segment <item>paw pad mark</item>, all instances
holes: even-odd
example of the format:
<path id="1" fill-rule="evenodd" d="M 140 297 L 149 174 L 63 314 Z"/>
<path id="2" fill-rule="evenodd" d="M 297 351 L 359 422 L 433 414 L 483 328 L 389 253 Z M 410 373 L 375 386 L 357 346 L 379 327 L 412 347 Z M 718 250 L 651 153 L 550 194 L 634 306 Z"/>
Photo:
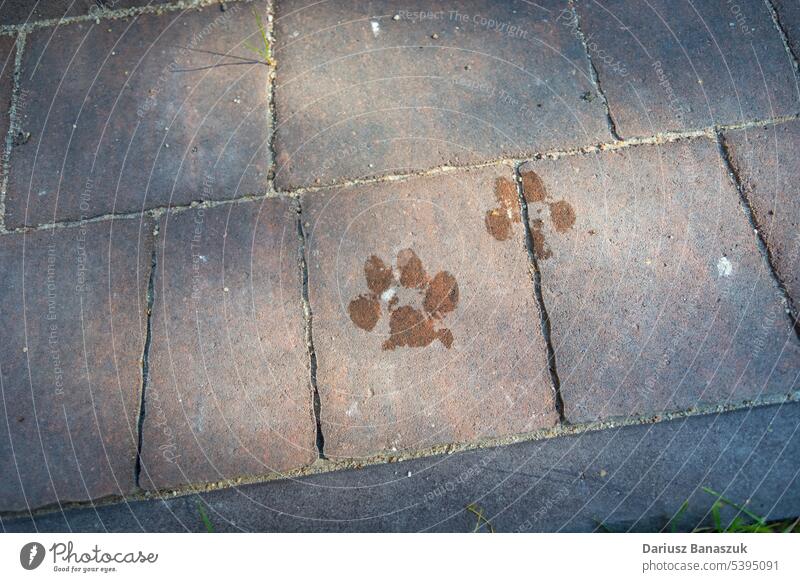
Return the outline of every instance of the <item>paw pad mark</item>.
<path id="1" fill-rule="evenodd" d="M 560 200 L 548 203 L 549 195 L 542 180 L 536 172 L 530 170 L 521 173 L 522 186 L 524 199 L 529 206 L 547 204 L 551 220 L 556 232 L 563 234 L 572 228 L 576 220 L 575 212 L 571 205 L 565 200 Z M 531 231 L 536 258 L 543 260 L 552 257 L 552 252 L 546 242 L 543 230 L 544 223 L 540 218 L 531 220 Z"/>
<path id="2" fill-rule="evenodd" d="M 500 177 L 495 180 L 495 197 L 499 207 L 487 211 L 485 217 L 485 223 L 487 231 L 496 239 L 502 241 L 508 240 L 511 236 L 513 231 L 512 227 L 513 223 L 519 223 L 521 219 L 518 196 L 515 183 L 508 179 Z"/>
<path id="3" fill-rule="evenodd" d="M 384 309 L 389 313 L 389 338 L 382 343 L 382 350 L 393 350 L 398 347 L 426 347 L 438 339 L 447 349 L 453 345 L 453 334 L 449 329 L 438 327 L 439 322 L 456 309 L 459 299 L 459 289 L 455 277 L 447 271 L 440 271 L 431 279 L 427 274 L 422 262 L 412 249 L 404 249 L 397 254 L 397 272 L 374 254 L 365 261 L 364 272 L 368 293 L 360 294 L 348 304 L 348 314 L 356 326 L 366 331 L 372 331 L 378 323 Z M 413 291 L 412 297 L 419 305 L 406 304 L 399 306 L 398 291 L 402 288 Z"/>

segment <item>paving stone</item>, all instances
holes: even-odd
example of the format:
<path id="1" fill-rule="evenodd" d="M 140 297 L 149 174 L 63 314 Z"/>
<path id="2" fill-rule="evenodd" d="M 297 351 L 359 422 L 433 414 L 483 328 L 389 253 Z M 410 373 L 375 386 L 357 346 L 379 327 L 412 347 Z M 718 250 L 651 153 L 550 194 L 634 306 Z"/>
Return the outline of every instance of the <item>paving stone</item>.
<path id="1" fill-rule="evenodd" d="M 3 172 L 5 168 L 7 161 L 5 139 L 8 133 L 10 120 L 10 113 L 9 113 L 13 87 L 13 76 L 15 56 L 15 38 L 11 37 L 0 37 L 0 106 L 2 106 L 2 111 L 0 111 L 0 138 L 2 141 L 0 144 L 0 149 L 4 152 L 2 160 Z"/>
<path id="2" fill-rule="evenodd" d="M 166 3 L 170 0 L 36 0 L 32 2 L 28 0 L 5 0 L 0 9 L 0 25 L 21 24 L 32 23 L 37 21 L 79 16 L 90 14 L 99 14 L 103 8 L 117 10 L 136 7 L 153 6 Z"/>
<path id="3" fill-rule="evenodd" d="M 276 83 L 276 184 L 282 189 L 341 179 L 402 172 L 449 164 L 458 165 L 489 159 L 598 142 L 610 139 L 604 108 L 592 84 L 586 55 L 577 34 L 556 20 L 566 3 L 548 0 L 534 4 L 519 0 L 501 3 L 472 0 L 425 2 L 418 0 L 399 6 L 389 0 L 316 3 L 305 0 L 277 2 L 275 27 L 278 76 Z"/>
<path id="4" fill-rule="evenodd" d="M 28 105 L 20 119 L 21 128 L 31 138 L 12 152 L 6 222 L 10 226 L 68 220 L 203 200 L 227 199 L 266 191 L 269 163 L 268 67 L 254 61 L 244 42 L 255 42 L 259 33 L 249 4 L 232 4 L 225 12 L 212 8 L 119 20 L 83 23 L 35 31 L 27 37 L 22 66 L 21 89 Z M 253 5 L 260 11 L 266 11 L 264 2 Z M 221 57 L 204 51 L 217 51 Z"/>
<path id="5" fill-rule="evenodd" d="M 331 458 L 420 449 L 428 446 L 531 431 L 556 423 L 553 395 L 528 263 L 512 169 L 488 167 L 411 180 L 342 188 L 326 195 L 318 193 L 305 195 L 302 202 L 307 245 L 309 287 L 325 453 Z"/>
<path id="6" fill-rule="evenodd" d="M 144 531 L 206 531 L 197 506 L 203 504 L 215 531 L 473 531 L 477 518 L 464 509 L 470 503 L 478 504 L 498 532 L 535 531 L 658 531 L 665 528 L 685 500 L 689 506 L 675 525 L 681 532 L 712 524 L 709 510 L 715 499 L 700 488 L 707 487 L 722 493 L 768 519 L 784 519 L 800 515 L 800 491 L 795 460 L 800 452 L 800 405 L 790 404 L 687 419 L 646 426 L 632 426 L 492 449 L 488 449 L 228 489 L 198 495 L 94 508 L 26 519 L 0 521 L 4 531 Z M 724 509 L 721 516 L 726 525 L 734 514 Z"/>
<path id="7" fill-rule="evenodd" d="M 800 203 L 796 195 L 797 186 L 796 178 L 800 172 L 800 165 L 796 153 L 800 147 L 800 124 L 795 121 L 774 126 L 726 133 L 726 140 L 734 166 L 743 183 L 757 223 L 764 236 L 779 274 L 796 305 L 800 300 Z"/>
<path id="8" fill-rule="evenodd" d="M 309 464 L 316 459 L 315 432 L 303 315 L 296 208 L 288 200 L 268 199 L 261 203 L 251 202 L 169 215 L 161 221 L 159 247 L 145 411 L 142 478 L 142 487 L 161 489 L 185 484 L 215 481 L 249 475 L 279 472 Z"/>
<path id="9" fill-rule="evenodd" d="M 138 437 L 137 425 L 142 381 L 141 362 L 146 326 L 146 291 L 152 255 L 152 224 L 135 220 L 118 220 L 70 228 L 0 236 L 0 316 L 3 322 L 3 340 L 0 344 L 0 364 L 4 427 L 0 437 L 0 511 L 17 511 L 46 505 L 132 493 Z"/>
<path id="10" fill-rule="evenodd" d="M 653 135 L 666 130 L 678 131 L 797 113 L 800 109 L 793 62 L 787 53 L 766 4 L 759 0 L 747 0 L 735 3 L 658 0 L 644 6 L 622 0 L 611 0 L 601 3 L 581 0 L 578 5 L 582 28 L 619 134 L 623 137 Z"/>
<path id="11" fill-rule="evenodd" d="M 528 163 L 521 168 L 535 248 L 542 275 L 543 301 L 552 323 L 553 343 L 567 420 L 580 421 L 651 414 L 740 401 L 767 394 L 784 394 L 799 389 L 800 347 L 786 315 L 782 297 L 765 260 L 714 142 L 703 139 Z"/>
<path id="12" fill-rule="evenodd" d="M 800 4 L 791 0 L 771 0 L 771 3 L 774 7 L 778 16 L 779 24 L 787 36 L 791 48 L 795 56 L 800 55 Z"/>

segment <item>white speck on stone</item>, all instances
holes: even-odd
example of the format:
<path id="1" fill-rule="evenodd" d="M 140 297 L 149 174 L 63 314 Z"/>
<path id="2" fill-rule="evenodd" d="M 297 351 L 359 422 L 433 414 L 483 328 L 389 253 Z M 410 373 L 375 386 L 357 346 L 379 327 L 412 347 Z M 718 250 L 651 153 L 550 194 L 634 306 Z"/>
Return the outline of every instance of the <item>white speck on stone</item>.
<path id="1" fill-rule="evenodd" d="M 412 472 L 410 471 L 407 472 L 407 477 L 411 477 L 412 476 Z"/>
<path id="2" fill-rule="evenodd" d="M 378 21 L 371 21 L 371 27 L 373 35 L 376 37 L 379 35 L 380 31 L 380 25 Z"/>
<path id="3" fill-rule="evenodd" d="M 391 287 L 387 289 L 381 294 L 381 300 L 387 303 L 393 299 L 396 293 L 396 290 L 392 287 Z"/>
<path id="4" fill-rule="evenodd" d="M 728 277 L 732 274 L 733 266 L 729 259 L 723 256 L 718 260 L 717 264 L 718 276 L 721 277 Z"/>
<path id="5" fill-rule="evenodd" d="M 353 402 L 348 409 L 347 408 L 346 414 L 348 417 L 352 417 L 354 415 L 358 412 L 358 406 L 357 402 Z"/>

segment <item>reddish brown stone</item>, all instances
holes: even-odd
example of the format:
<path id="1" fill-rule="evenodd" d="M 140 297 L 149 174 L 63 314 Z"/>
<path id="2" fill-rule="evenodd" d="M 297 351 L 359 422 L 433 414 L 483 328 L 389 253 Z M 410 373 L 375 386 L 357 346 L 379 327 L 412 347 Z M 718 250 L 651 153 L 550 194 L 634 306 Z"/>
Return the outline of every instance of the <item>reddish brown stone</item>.
<path id="1" fill-rule="evenodd" d="M 739 197 L 713 141 L 703 139 L 656 146 L 640 146 L 618 151 L 531 162 L 521 168 L 522 175 L 533 171 L 549 193 L 545 201 L 528 205 L 532 229 L 539 232 L 542 255 L 538 251 L 544 301 L 552 326 L 552 339 L 567 420 L 586 421 L 736 403 L 767 394 L 784 394 L 797 389 L 797 371 L 800 367 L 800 347 L 784 310 L 781 295 L 746 217 L 739 207 Z M 563 202 L 571 207 L 575 222 L 568 230 L 559 229 L 551 204 Z"/>
<path id="2" fill-rule="evenodd" d="M 800 150 L 800 123 L 793 121 L 786 124 L 727 133 L 725 137 L 733 163 L 742 181 L 759 228 L 766 241 L 780 276 L 797 306 L 800 301 L 800 200 L 797 195 L 797 180 L 800 173 L 800 161 L 796 153 Z"/>
<path id="3" fill-rule="evenodd" d="M 141 486 L 158 489 L 245 476 L 280 472 L 310 464 L 316 459 L 315 433 L 298 261 L 297 211 L 291 202 L 279 198 L 167 215 L 161 222 L 150 356 L 150 375 L 146 395 Z"/>
<path id="4" fill-rule="evenodd" d="M 525 245 L 523 224 L 510 222 L 511 237 L 501 242 L 486 231 L 484 214 L 498 203 L 494 190 L 497 180 L 514 181 L 510 168 L 486 168 L 404 181 L 343 188 L 331 194 L 313 193 L 302 197 L 309 272 L 309 289 L 326 455 L 337 458 L 419 449 L 438 444 L 470 441 L 483 437 L 523 433 L 555 424 L 557 417 Z M 357 324 L 348 308 L 354 300 L 362 303 L 366 297 L 379 308 L 379 317 L 372 327 Z M 390 281 L 373 287 L 365 274 L 365 261 L 392 268 Z"/>
<path id="5" fill-rule="evenodd" d="M 51 504 L 130 494 L 134 488 L 141 386 L 141 358 L 145 342 L 147 290 L 151 262 L 153 225 L 135 220 L 119 220 L 69 228 L 0 236 L 0 317 L 3 323 L 3 340 L 0 344 L 0 361 L 3 429 L 0 433 L 0 511 L 16 511 Z"/>
<path id="6" fill-rule="evenodd" d="M 609 0 L 601 3 L 590 0 L 581 0 L 576 3 L 589 49 L 619 134 L 623 137 L 653 135 L 666 130 L 678 131 L 797 113 L 800 109 L 793 61 L 786 51 L 766 3 L 756 0 L 736 2 L 693 2 L 689 0 L 653 0 L 644 4 L 625 0 Z"/>
<path id="7" fill-rule="evenodd" d="M 260 38 L 252 9 L 266 11 L 264 1 L 253 4 L 231 4 L 224 13 L 217 8 L 141 16 L 130 19 L 85 22 L 34 31 L 27 36 L 19 85 L 27 104 L 19 119 L 21 130 L 31 134 L 28 142 L 13 149 L 6 207 L 6 224 L 12 227 L 139 210 L 200 200 L 228 199 L 266 191 L 269 161 L 268 67 L 255 61 L 245 42 L 255 43 Z M 217 51 L 222 57 L 201 51 Z"/>
<path id="8" fill-rule="evenodd" d="M 448 164 L 456 165 L 610 140 L 604 106 L 591 81 L 588 60 L 578 34 L 556 20 L 566 4 L 558 0 L 493 2 L 482 0 L 392 2 L 388 0 L 320 3 L 309 0 L 287 0 L 276 4 L 275 34 L 278 75 L 276 82 L 276 182 L 280 189 L 381 174 L 406 172 Z"/>

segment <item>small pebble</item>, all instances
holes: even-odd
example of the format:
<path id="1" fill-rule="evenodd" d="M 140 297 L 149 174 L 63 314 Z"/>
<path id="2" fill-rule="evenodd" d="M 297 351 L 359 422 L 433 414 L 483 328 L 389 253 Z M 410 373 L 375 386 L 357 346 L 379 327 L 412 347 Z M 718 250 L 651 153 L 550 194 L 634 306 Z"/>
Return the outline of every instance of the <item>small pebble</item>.
<path id="1" fill-rule="evenodd" d="M 396 14 L 391 18 L 395 21 L 399 21 L 400 19 L 400 18 L 399 14 Z"/>
<path id="2" fill-rule="evenodd" d="M 431 36 L 432 39 L 437 40 L 439 37 L 440 36 L 436 33 L 433 33 Z"/>

